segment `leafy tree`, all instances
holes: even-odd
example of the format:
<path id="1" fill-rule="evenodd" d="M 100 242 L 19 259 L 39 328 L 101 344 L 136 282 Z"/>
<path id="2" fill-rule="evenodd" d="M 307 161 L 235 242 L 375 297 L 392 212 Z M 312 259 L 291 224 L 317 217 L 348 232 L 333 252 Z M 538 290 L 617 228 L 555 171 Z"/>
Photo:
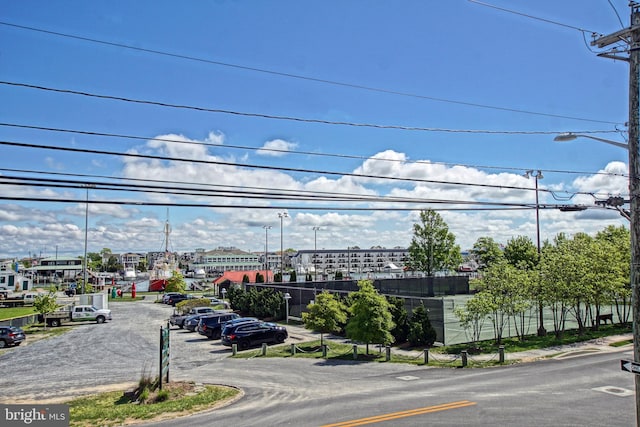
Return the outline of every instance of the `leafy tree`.
<path id="1" fill-rule="evenodd" d="M 454 269 L 463 262 L 459 246 L 455 244 L 455 236 L 449 230 L 447 225 L 438 213 L 429 209 L 420 212 L 420 224 L 414 224 L 413 228 L 414 234 L 410 245 L 408 249 L 409 255 L 409 265 L 412 270 L 424 272 L 426 275 L 431 276 L 437 271 Z"/>
<path id="2" fill-rule="evenodd" d="M 186 289 L 186 282 L 182 274 L 177 271 L 173 271 L 171 278 L 168 279 L 165 289 L 165 292 L 177 292 L 184 293 Z"/>
<path id="3" fill-rule="evenodd" d="M 389 344 L 393 342 L 393 337 L 390 332 L 394 327 L 388 303 L 384 296 L 381 296 L 374 287 L 372 281 L 368 280 L 362 280 L 358 282 L 359 290 L 350 294 L 353 298 L 354 302 L 349 308 L 352 316 L 348 321 L 346 328 L 347 337 L 353 340 L 366 343 L 366 354 L 369 354 L 369 343 L 379 343 L 385 345 Z"/>
<path id="4" fill-rule="evenodd" d="M 490 237 L 481 237 L 474 243 L 471 254 L 478 264 L 480 269 L 484 269 L 499 260 L 503 259 L 504 255 L 499 245 Z"/>
<path id="5" fill-rule="evenodd" d="M 405 300 L 399 297 L 387 296 L 387 300 L 389 303 L 389 307 L 395 327 L 391 331 L 391 333 L 394 338 L 396 344 L 400 344 L 406 342 L 409 334 L 409 325 L 408 320 L 409 318 L 408 313 L 405 307 Z"/>
<path id="6" fill-rule="evenodd" d="M 57 298 L 55 292 L 49 292 L 48 294 L 44 294 L 36 296 L 34 300 L 34 306 L 35 310 L 43 316 L 44 320 L 45 328 L 46 328 L 47 321 L 46 323 L 47 315 L 53 312 L 58 309 Z"/>
<path id="7" fill-rule="evenodd" d="M 250 279 L 248 275 L 246 274 L 244 274 L 242 279 L 242 283 L 250 283 Z"/>
<path id="8" fill-rule="evenodd" d="M 346 307 L 339 300 L 335 298 L 333 294 L 325 290 L 316 296 L 315 302 L 307 306 L 308 311 L 302 313 L 302 317 L 305 327 L 321 334 L 321 345 L 324 345 L 323 336 L 326 333 L 340 332 L 343 324 L 347 321 Z"/>
<path id="9" fill-rule="evenodd" d="M 428 312 L 422 303 L 414 309 L 409 321 L 409 328 L 408 341 L 413 346 L 432 346 L 436 339 L 437 335 L 435 330 L 432 326 L 428 316 Z"/>
<path id="10" fill-rule="evenodd" d="M 341 280 L 343 279 L 343 275 L 342 271 L 338 270 L 337 272 L 336 270 L 335 277 L 334 275 L 335 280 Z"/>
<path id="11" fill-rule="evenodd" d="M 488 302 L 483 301 L 487 295 L 481 292 L 468 300 L 464 306 L 459 306 L 454 309 L 454 314 L 459 320 L 462 327 L 475 348 L 477 348 L 481 335 L 484 323 L 488 316 L 490 311 Z"/>
<path id="12" fill-rule="evenodd" d="M 274 282 L 282 282 L 282 273 L 280 272 L 278 272 L 274 274 Z"/>
<path id="13" fill-rule="evenodd" d="M 256 275 L 256 283 L 264 283 L 265 281 L 264 275 L 263 275 L 259 272 L 257 272 Z"/>
<path id="14" fill-rule="evenodd" d="M 507 242 L 504 251 L 504 257 L 510 264 L 519 269 L 531 270 L 537 267 L 539 258 L 536 245 L 533 242 L 528 236 L 517 236 Z"/>
<path id="15" fill-rule="evenodd" d="M 615 274 L 611 276 L 609 280 L 616 284 L 613 293 L 614 302 L 618 319 L 621 324 L 629 321 L 631 301 L 630 270 L 630 264 L 629 260 L 631 251 L 630 246 L 630 233 L 628 229 L 623 226 L 609 226 L 596 235 L 596 241 L 603 243 L 608 245 L 607 250 L 613 257 L 611 262 L 616 265 Z"/>
<path id="16" fill-rule="evenodd" d="M 289 281 L 293 283 L 297 282 L 297 275 L 295 270 L 292 270 L 290 273 L 290 279 Z"/>

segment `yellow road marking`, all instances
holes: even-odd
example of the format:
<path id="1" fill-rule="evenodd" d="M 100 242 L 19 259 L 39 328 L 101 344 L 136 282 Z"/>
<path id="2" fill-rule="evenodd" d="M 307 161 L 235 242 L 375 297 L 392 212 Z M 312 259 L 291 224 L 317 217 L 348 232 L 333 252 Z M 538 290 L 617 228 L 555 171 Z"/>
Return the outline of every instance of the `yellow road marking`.
<path id="1" fill-rule="evenodd" d="M 375 423 L 424 414 L 448 410 L 476 405 L 476 402 L 466 401 L 466 400 L 427 407 L 397 412 L 376 416 L 353 420 L 337 423 L 324 425 L 320 427 L 352 427 Z"/>

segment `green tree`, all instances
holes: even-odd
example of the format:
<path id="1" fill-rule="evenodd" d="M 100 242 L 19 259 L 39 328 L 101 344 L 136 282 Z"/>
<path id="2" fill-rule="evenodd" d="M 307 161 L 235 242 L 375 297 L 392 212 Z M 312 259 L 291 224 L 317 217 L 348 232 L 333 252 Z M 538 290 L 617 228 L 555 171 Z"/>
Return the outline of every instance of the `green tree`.
<path id="1" fill-rule="evenodd" d="M 297 275 L 295 270 L 292 270 L 290 273 L 290 277 L 289 281 L 292 283 L 296 283 L 297 281 Z"/>
<path id="2" fill-rule="evenodd" d="M 366 343 L 366 354 L 369 354 L 369 343 L 379 343 L 385 345 L 389 344 L 393 342 L 393 337 L 390 332 L 394 327 L 388 303 L 384 296 L 381 296 L 374 287 L 372 281 L 368 280 L 362 280 L 358 282 L 359 290 L 351 294 L 354 302 L 349 308 L 351 315 L 346 326 L 346 333 L 348 338 Z"/>
<path id="3" fill-rule="evenodd" d="M 386 296 L 387 300 L 389 303 L 389 307 L 395 327 L 390 331 L 394 338 L 394 342 L 398 345 L 407 341 L 409 333 L 409 322 L 408 324 L 409 316 L 407 310 L 405 307 L 405 299 L 391 296 Z"/>
<path id="4" fill-rule="evenodd" d="M 435 330 L 432 326 L 428 316 L 428 312 L 422 303 L 414 309 L 409 321 L 409 328 L 408 341 L 413 346 L 432 346 L 436 339 L 437 335 Z"/>
<path id="5" fill-rule="evenodd" d="M 282 282 L 282 273 L 280 272 L 278 272 L 274 274 L 274 282 Z"/>
<path id="6" fill-rule="evenodd" d="M 526 236 L 518 236 L 509 240 L 504 250 L 504 257 L 510 264 L 517 268 L 527 270 L 531 270 L 537 267 L 539 258 L 537 248 L 536 246 L 530 238 Z"/>
<path id="7" fill-rule="evenodd" d="M 483 269 L 489 266 L 495 262 L 503 259 L 504 255 L 502 250 L 498 244 L 490 237 L 480 237 L 474 244 L 470 252 L 473 257 L 477 262 L 480 269 Z"/>
<path id="8" fill-rule="evenodd" d="M 342 271 L 339 270 L 335 272 L 334 279 L 337 280 L 341 280 L 343 279 L 343 275 Z"/>
<path id="9" fill-rule="evenodd" d="M 488 302 L 485 302 L 486 295 L 481 292 L 468 300 L 467 301 L 464 306 L 459 306 L 454 309 L 454 315 L 459 319 L 460 323 L 468 337 L 472 343 L 474 348 L 477 348 L 481 335 L 484 324 L 490 312 L 490 306 Z"/>
<path id="10" fill-rule="evenodd" d="M 186 282 L 182 274 L 177 271 L 173 271 L 171 278 L 168 279 L 165 289 L 165 292 L 177 292 L 184 293 L 186 289 Z"/>
<path id="11" fill-rule="evenodd" d="M 44 294 L 36 296 L 34 300 L 34 306 L 35 310 L 43 316 L 45 328 L 47 323 L 47 315 L 53 312 L 59 308 L 56 295 L 54 292 L 49 292 L 48 294 Z"/>
<path id="12" fill-rule="evenodd" d="M 242 278 L 242 283 L 250 283 L 250 279 L 248 275 L 246 274 L 244 274 Z"/>
<path id="13" fill-rule="evenodd" d="M 346 308 L 340 301 L 335 298 L 333 294 L 325 290 L 316 296 L 314 303 L 307 305 L 307 312 L 302 312 L 302 317 L 305 327 L 321 334 L 321 345 L 324 345 L 323 336 L 326 333 L 335 333 L 340 332 L 347 319 Z"/>
<path id="14" fill-rule="evenodd" d="M 609 226 L 596 235 L 596 241 L 608 245 L 606 249 L 612 257 L 612 262 L 615 266 L 615 272 L 609 279 L 615 286 L 613 292 L 613 297 L 618 319 L 621 324 L 629 322 L 631 302 L 630 269 L 630 234 L 629 230 L 623 226 Z"/>
<path id="15" fill-rule="evenodd" d="M 265 281 L 264 275 L 263 275 L 259 272 L 257 272 L 256 275 L 256 283 L 264 283 Z"/>
<path id="16" fill-rule="evenodd" d="M 455 236 L 449 230 L 447 225 L 438 213 L 429 209 L 420 212 L 420 222 L 413 225 L 414 236 L 408 249 L 409 255 L 409 267 L 415 271 L 421 271 L 431 277 L 435 271 L 456 269 L 462 262 L 462 258 L 459 246 L 455 244 Z"/>

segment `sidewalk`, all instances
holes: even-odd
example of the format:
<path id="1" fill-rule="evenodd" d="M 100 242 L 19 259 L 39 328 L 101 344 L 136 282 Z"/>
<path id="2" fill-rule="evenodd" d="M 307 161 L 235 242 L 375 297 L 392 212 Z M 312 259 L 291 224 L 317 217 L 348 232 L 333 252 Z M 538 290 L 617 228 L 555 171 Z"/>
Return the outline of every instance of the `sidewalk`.
<path id="1" fill-rule="evenodd" d="M 630 333 L 628 334 L 609 336 L 583 342 L 519 352 L 509 353 L 507 348 L 505 351 L 505 360 L 513 362 L 529 362 L 545 358 L 557 358 L 557 359 L 581 356 L 591 354 L 598 352 L 619 352 L 628 351 L 633 349 L 633 344 L 631 343 L 621 346 L 612 346 L 611 344 L 618 342 L 631 340 L 634 336 Z M 287 325 L 290 339 L 297 343 L 320 339 L 320 334 L 306 329 L 302 326 L 298 325 Z M 401 354 L 405 356 L 417 358 L 425 353 L 421 350 L 407 350 L 391 347 L 391 351 L 395 354 Z M 490 354 L 470 355 L 469 358 L 476 361 L 487 361 L 497 358 L 497 354 Z M 333 341 L 350 344 L 352 342 L 345 338 L 325 333 L 324 338 Z M 370 351 L 378 351 L 378 346 L 374 344 L 370 344 Z"/>

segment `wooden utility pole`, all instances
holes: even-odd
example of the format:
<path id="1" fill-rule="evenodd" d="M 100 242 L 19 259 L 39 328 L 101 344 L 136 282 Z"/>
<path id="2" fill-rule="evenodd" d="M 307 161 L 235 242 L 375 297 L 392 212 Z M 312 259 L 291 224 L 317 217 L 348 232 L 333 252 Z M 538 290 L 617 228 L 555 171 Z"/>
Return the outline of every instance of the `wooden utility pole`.
<path id="1" fill-rule="evenodd" d="M 628 45 L 628 56 L 621 55 L 619 50 L 613 49 L 598 56 L 619 60 L 628 61 L 630 66 L 629 75 L 629 116 L 628 129 L 630 216 L 631 259 L 630 270 L 630 284 L 632 293 L 633 336 L 634 348 L 634 362 L 640 363 L 640 239 L 640 176 L 639 151 L 640 147 L 639 92 L 640 52 L 640 5 L 635 1 L 630 2 L 631 12 L 630 27 L 605 36 L 595 38 L 591 44 L 600 48 L 624 42 Z M 634 373 L 635 381 L 636 411 L 636 426 L 640 427 L 640 376 Z"/>

